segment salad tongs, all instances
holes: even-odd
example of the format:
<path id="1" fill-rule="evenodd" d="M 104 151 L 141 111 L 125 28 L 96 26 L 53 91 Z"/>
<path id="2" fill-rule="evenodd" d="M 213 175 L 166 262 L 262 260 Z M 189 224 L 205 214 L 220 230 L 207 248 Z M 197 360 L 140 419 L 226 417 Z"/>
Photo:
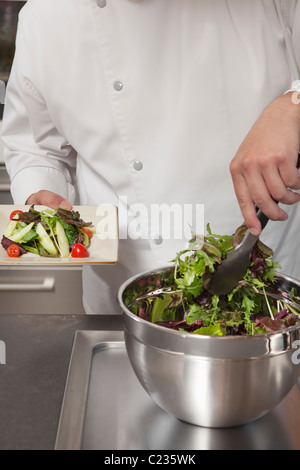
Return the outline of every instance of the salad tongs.
<path id="1" fill-rule="evenodd" d="M 250 231 L 247 230 L 243 239 L 241 242 L 233 251 L 229 252 L 226 258 L 217 268 L 214 274 L 213 274 L 209 289 L 213 293 L 217 295 L 229 294 L 237 285 L 238 283 L 244 276 L 250 263 L 253 248 L 259 237 L 252 235 Z M 259 210 L 257 214 L 258 219 L 260 220 L 262 229 L 265 227 L 269 219 Z"/>
<path id="2" fill-rule="evenodd" d="M 245 274 L 250 263 L 252 250 L 259 237 L 252 235 L 248 229 L 241 243 L 232 251 L 228 254 L 226 258 L 218 267 L 213 275 L 210 286 L 210 291 L 217 295 L 228 294 L 233 290 Z M 259 210 L 257 214 L 258 219 L 260 220 L 262 229 L 264 229 L 269 219 Z M 299 170 L 300 164 L 300 151 L 298 157 L 297 167 Z"/>

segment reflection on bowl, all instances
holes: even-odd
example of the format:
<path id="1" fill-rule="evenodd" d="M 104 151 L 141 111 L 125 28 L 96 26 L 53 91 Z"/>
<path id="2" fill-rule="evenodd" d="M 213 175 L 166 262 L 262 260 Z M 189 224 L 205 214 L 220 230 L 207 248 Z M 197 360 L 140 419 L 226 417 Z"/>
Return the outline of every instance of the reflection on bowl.
<path id="1" fill-rule="evenodd" d="M 153 289 L 159 276 L 172 283 L 173 267 L 165 267 L 158 270 L 145 273 L 131 278 L 120 287 L 118 294 L 118 300 L 124 314 L 124 328 L 126 349 L 133 368 L 139 380 L 156 404 L 173 416 L 185 422 L 206 427 L 228 427 L 241 425 L 255 420 L 264 415 L 278 404 L 288 393 L 296 382 L 300 372 L 300 365 L 292 362 L 294 340 L 300 339 L 300 325 L 291 327 L 283 331 L 253 336 L 215 336 L 195 335 L 181 331 L 172 330 L 150 322 L 133 313 L 126 307 L 129 294 L 134 290 L 140 295 Z M 276 280 L 282 291 L 288 292 L 293 288 L 300 293 L 300 282 L 280 274 Z M 178 315 L 183 315 L 179 310 Z"/>

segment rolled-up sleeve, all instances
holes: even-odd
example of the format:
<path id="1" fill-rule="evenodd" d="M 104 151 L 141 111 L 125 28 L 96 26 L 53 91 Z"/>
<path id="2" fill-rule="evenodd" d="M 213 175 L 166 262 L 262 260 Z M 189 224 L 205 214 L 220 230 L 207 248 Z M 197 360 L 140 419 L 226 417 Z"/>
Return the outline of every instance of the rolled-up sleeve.
<path id="1" fill-rule="evenodd" d="M 16 51 L 11 73 L 7 87 L 1 137 L 4 143 L 4 155 L 6 167 L 11 181 L 11 193 L 16 204 L 24 204 L 28 197 L 39 190 L 49 190 L 59 194 L 73 203 L 75 199 L 75 191 L 74 187 L 76 162 L 76 153 L 64 136 L 57 128 L 51 117 L 47 107 L 47 102 L 38 89 L 34 82 L 34 74 L 38 64 L 34 63 L 31 54 L 31 50 L 34 46 L 34 38 L 28 34 L 28 24 L 24 27 L 21 13 L 19 21 L 16 43 Z M 32 70 L 29 68 L 32 62 Z M 24 16 L 28 19 L 28 14 Z"/>

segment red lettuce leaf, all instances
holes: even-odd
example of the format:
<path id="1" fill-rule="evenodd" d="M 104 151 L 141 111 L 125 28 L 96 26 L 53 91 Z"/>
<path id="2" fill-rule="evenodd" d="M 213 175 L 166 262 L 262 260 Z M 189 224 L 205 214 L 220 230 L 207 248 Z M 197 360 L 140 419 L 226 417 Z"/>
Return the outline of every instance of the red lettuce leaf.
<path id="1" fill-rule="evenodd" d="M 65 223 L 81 228 L 83 227 L 87 227 L 92 225 L 92 222 L 86 222 L 81 219 L 80 216 L 79 212 L 72 210 L 70 211 L 66 209 L 61 208 L 57 208 L 56 212 L 57 216 L 61 218 Z"/>
<path id="2" fill-rule="evenodd" d="M 6 250 L 7 250 L 9 246 L 13 245 L 17 245 L 20 249 L 20 254 L 24 254 L 27 253 L 27 250 L 21 245 L 11 240 L 3 235 L 1 242 L 2 247 Z"/>

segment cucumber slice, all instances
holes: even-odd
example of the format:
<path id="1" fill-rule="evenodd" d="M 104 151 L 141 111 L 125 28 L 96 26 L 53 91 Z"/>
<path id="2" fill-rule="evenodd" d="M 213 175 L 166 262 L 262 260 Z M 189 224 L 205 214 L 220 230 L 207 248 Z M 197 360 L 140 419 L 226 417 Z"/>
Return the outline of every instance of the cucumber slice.
<path id="1" fill-rule="evenodd" d="M 15 234 L 10 236 L 9 238 L 11 241 L 20 242 L 21 242 L 23 237 L 31 230 L 34 224 L 34 222 L 32 222 L 21 230 L 16 233 Z"/>
<path id="2" fill-rule="evenodd" d="M 90 244 L 90 242 L 89 238 L 87 234 L 81 230 L 80 230 L 84 237 L 83 244 L 84 246 L 88 248 Z"/>
<path id="3" fill-rule="evenodd" d="M 39 237 L 39 240 L 41 244 L 49 254 L 53 256 L 57 256 L 57 251 L 54 244 L 46 231 L 41 223 L 38 223 L 36 227 L 36 231 Z"/>
<path id="4" fill-rule="evenodd" d="M 13 220 L 10 220 L 7 225 L 4 234 L 4 236 L 8 238 L 11 236 L 16 228 L 18 222 Z"/>
<path id="5" fill-rule="evenodd" d="M 68 257 L 70 254 L 70 250 L 69 243 L 64 230 L 60 222 L 57 219 L 56 224 L 56 231 L 58 247 L 62 257 Z"/>
<path id="6" fill-rule="evenodd" d="M 10 220 L 7 225 L 4 234 L 4 236 L 8 238 L 11 236 L 17 227 L 18 221 L 16 220 Z M 12 219 L 17 219 L 19 218 L 19 214 L 17 212 Z"/>

